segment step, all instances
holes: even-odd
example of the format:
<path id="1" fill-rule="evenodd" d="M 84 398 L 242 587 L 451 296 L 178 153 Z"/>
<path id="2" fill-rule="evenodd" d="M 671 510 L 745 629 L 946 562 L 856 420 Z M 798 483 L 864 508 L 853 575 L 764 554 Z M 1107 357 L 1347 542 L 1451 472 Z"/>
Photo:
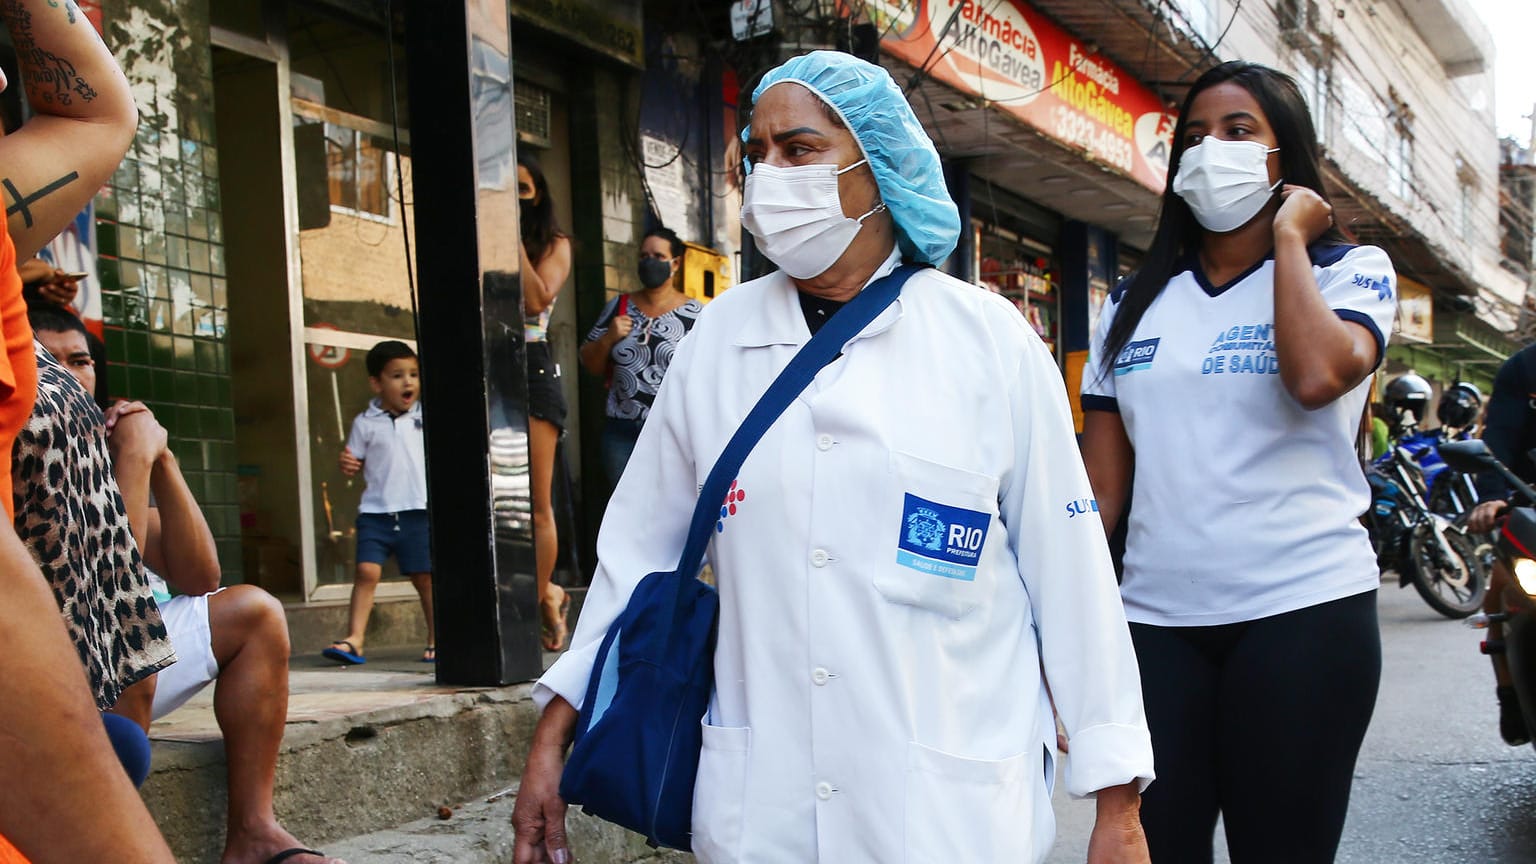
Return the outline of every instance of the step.
<path id="1" fill-rule="evenodd" d="M 336 639 L 345 635 L 348 629 L 348 603 L 344 600 L 316 602 L 306 602 L 285 599 L 284 604 L 293 652 L 299 655 L 317 652 Z M 411 596 L 379 599 L 375 604 L 369 620 L 365 650 L 372 651 L 374 647 L 401 646 L 424 646 L 426 639 L 425 623 L 418 600 Z M 570 628 L 574 629 L 586 588 L 567 588 L 572 602 L 569 618 Z M 569 574 L 557 574 L 562 580 Z"/>
<path id="2" fill-rule="evenodd" d="M 478 801 L 516 784 L 538 715 L 527 684 L 501 688 L 446 687 L 435 683 L 431 667 L 420 663 L 418 646 L 370 650 L 370 663 L 359 667 L 337 667 L 314 655 L 298 655 L 291 661 L 288 721 L 278 763 L 275 808 L 280 822 L 304 843 L 323 849 L 347 837 L 361 843 L 375 832 L 391 830 L 431 836 L 412 827 L 422 820 L 433 820 L 440 809 Z M 211 686 L 182 708 L 157 722 L 151 729 L 154 766 L 141 793 L 180 863 L 217 864 L 222 849 L 226 810 L 224 748 L 215 722 Z M 611 825 L 579 821 L 577 853 L 582 862 L 665 860 L 646 858 L 644 843 Z M 371 856 L 352 856 L 352 864 L 373 861 Z M 483 860 L 449 858 L 400 860 Z"/>
<path id="3" fill-rule="evenodd" d="M 284 608 L 289 627 L 290 643 L 295 654 L 308 654 L 317 652 L 348 633 L 348 602 L 342 601 L 309 602 L 285 601 Z M 370 652 L 376 647 L 399 646 L 425 646 L 426 628 L 419 601 L 413 597 L 380 599 L 375 604 L 369 619 L 365 649 Z"/>

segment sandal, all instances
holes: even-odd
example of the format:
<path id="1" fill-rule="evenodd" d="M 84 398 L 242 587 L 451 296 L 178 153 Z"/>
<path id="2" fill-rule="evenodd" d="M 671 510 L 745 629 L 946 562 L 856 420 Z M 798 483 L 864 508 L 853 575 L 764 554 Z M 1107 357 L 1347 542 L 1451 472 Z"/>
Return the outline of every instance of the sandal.
<path id="1" fill-rule="evenodd" d="M 419 662 L 426 663 L 436 663 L 435 645 L 427 645 L 424 650 Z"/>
<path id="2" fill-rule="evenodd" d="M 568 615 L 570 604 L 570 594 L 561 589 L 562 599 L 558 607 L 557 617 L 558 623 L 553 626 L 546 622 L 541 623 L 541 639 L 544 650 L 552 652 L 560 651 L 564 646 L 568 631 Z"/>
<path id="3" fill-rule="evenodd" d="M 311 849 L 299 847 L 294 847 L 279 852 L 268 859 L 264 864 L 281 864 L 292 858 L 302 855 L 307 855 L 328 860 L 333 860 L 321 852 Z"/>
<path id="4" fill-rule="evenodd" d="M 344 639 L 338 639 L 333 642 L 331 646 L 324 649 L 320 652 L 323 657 L 339 662 L 345 665 L 360 665 L 367 662 L 365 657 L 351 642 Z M 335 646 L 345 646 L 346 650 L 342 650 Z"/>

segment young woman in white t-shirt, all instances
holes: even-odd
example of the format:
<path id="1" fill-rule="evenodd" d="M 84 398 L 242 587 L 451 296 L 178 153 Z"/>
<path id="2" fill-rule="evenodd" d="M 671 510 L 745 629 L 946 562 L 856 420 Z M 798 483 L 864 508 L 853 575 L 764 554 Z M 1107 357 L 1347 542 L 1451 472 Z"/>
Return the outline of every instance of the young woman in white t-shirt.
<path id="1" fill-rule="evenodd" d="M 1143 266 L 1112 295 L 1101 316 L 1083 389 L 1085 459 L 1107 533 L 1129 517 L 1122 595 L 1138 655 L 1158 778 L 1144 793 L 1142 816 L 1154 862 L 1209 862 L 1218 813 L 1223 817 L 1233 861 L 1331 862 L 1342 832 L 1355 760 L 1372 712 L 1380 674 L 1380 641 L 1374 600 L 1379 579 L 1368 537 L 1357 521 L 1370 499 L 1354 450 L 1354 435 L 1395 314 L 1395 273 L 1381 249 L 1344 244 L 1323 193 L 1314 127 L 1299 89 L 1286 75 L 1248 62 L 1227 62 L 1205 73 L 1192 87 L 1175 130 L 1160 224 Z"/>

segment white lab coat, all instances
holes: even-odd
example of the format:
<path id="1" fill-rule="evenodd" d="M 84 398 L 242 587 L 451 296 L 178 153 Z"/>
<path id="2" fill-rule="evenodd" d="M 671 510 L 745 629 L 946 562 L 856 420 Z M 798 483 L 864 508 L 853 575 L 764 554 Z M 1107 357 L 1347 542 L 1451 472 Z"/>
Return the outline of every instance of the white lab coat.
<path id="1" fill-rule="evenodd" d="M 749 456 L 710 551 L 721 600 L 714 700 L 707 718 L 694 801 L 694 850 L 704 864 L 731 862 L 1022 862 L 1042 860 L 1055 835 L 1050 800 L 1056 738 L 1041 662 L 1072 745 L 1065 780 L 1074 795 L 1154 776 L 1138 672 L 1099 518 L 1076 446 L 1061 375 L 1042 342 L 1005 300 L 929 269 L 910 278 L 900 299 L 872 322 L 786 411 Z M 738 286 L 712 302 L 682 344 L 604 519 L 598 543 L 599 565 L 569 650 L 534 688 L 541 708 L 557 693 L 579 708 L 601 638 L 643 575 L 676 566 L 699 488 L 732 432 L 809 335 L 792 282 L 776 273 Z M 937 541 L 917 524 L 937 514 L 956 535 Z M 950 544 L 914 557 L 924 542 Z M 967 549 L 980 545 L 979 557 L 966 566 Z"/>

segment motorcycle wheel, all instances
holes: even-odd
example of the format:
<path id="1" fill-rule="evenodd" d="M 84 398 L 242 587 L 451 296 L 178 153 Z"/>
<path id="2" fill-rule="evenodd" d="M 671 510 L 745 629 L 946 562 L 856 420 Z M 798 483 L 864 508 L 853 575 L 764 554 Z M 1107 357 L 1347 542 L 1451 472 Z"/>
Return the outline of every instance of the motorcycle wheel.
<path id="1" fill-rule="evenodd" d="M 1487 573 L 1481 561 L 1476 544 L 1459 531 L 1447 531 L 1444 536 L 1454 555 L 1454 560 L 1444 560 L 1444 555 L 1434 538 L 1432 525 L 1422 524 L 1415 528 L 1409 539 L 1409 555 L 1413 565 L 1412 581 L 1417 591 L 1429 606 L 1439 613 L 1451 619 L 1464 619 L 1481 608 L 1487 588 Z"/>

